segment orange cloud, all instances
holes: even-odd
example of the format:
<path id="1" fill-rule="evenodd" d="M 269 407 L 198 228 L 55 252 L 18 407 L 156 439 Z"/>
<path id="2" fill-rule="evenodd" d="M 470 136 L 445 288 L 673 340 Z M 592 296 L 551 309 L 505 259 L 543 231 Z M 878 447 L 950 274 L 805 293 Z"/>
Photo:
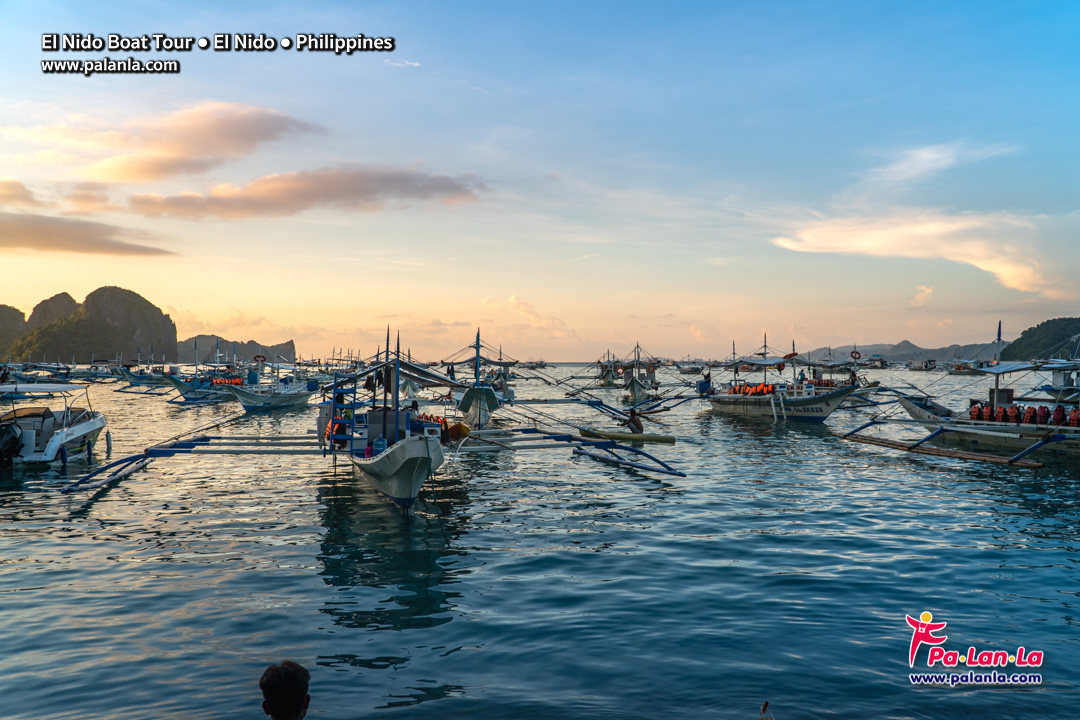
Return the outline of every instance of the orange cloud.
<path id="1" fill-rule="evenodd" d="M 132 212 L 152 217 L 169 216 L 192 219 L 210 217 L 233 219 L 260 216 L 278 217 L 292 215 L 314 208 L 333 207 L 364 211 L 378 211 L 393 201 L 437 201 L 448 203 L 476 200 L 476 191 L 485 186 L 473 176 L 454 177 L 390 168 L 360 168 L 359 167 L 295 172 L 266 176 L 242 187 L 225 184 L 216 186 L 206 195 L 194 192 L 186 192 L 171 196 L 152 194 L 135 194 L 128 200 Z"/>
<path id="2" fill-rule="evenodd" d="M 160 248 L 129 242 L 119 238 L 127 232 L 118 227 L 95 222 L 30 214 L 0 212 L 0 248 L 25 249 L 43 252 L 57 252 L 125 255 L 171 255 L 175 253 Z"/>
<path id="3" fill-rule="evenodd" d="M 42 207 L 47 204 L 38 199 L 32 191 L 21 182 L 16 180 L 0 180 L 0 206 Z"/>
<path id="4" fill-rule="evenodd" d="M 891 217 L 857 217 L 826 220 L 796 232 L 794 237 L 777 237 L 771 241 L 779 247 L 798 252 L 854 254 L 882 257 L 941 259 L 970 265 L 991 274 L 1005 287 L 1053 298 L 1066 298 L 1070 295 L 1044 272 L 1040 263 L 1032 254 L 1030 238 L 1033 222 L 1006 214 L 975 214 L 954 216 L 921 211 L 916 213 L 895 215 Z"/>
<path id="5" fill-rule="evenodd" d="M 109 196 L 105 189 L 106 186 L 96 183 L 80 183 L 69 193 L 64 197 L 64 201 L 70 206 L 69 214 L 88 214 L 96 212 L 121 210 L 120 207 L 110 202 Z"/>
<path id="6" fill-rule="evenodd" d="M 175 112 L 133 119 L 119 127 L 101 127 L 82 117 L 75 118 L 73 123 L 29 128 L 0 127 L 0 135 L 32 145 L 44 146 L 54 153 L 59 147 L 83 160 L 76 172 L 90 179 L 109 182 L 141 182 L 159 180 L 178 175 L 204 172 L 226 162 L 252 153 L 260 146 L 292 133 L 317 131 L 319 127 L 297 120 L 284 113 L 268 108 L 221 102 L 207 102 Z"/>

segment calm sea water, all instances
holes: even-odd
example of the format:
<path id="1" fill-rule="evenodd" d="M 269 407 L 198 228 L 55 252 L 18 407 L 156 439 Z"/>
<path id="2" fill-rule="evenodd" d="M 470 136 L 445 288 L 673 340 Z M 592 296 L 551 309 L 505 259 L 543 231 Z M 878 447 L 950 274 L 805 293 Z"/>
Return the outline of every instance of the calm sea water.
<path id="1" fill-rule="evenodd" d="M 95 492 L 64 496 L 57 490 L 87 467 L 80 459 L 67 470 L 18 470 L 0 477 L 0 689 L 8 718 L 260 718 L 258 677 L 268 663 L 292 658 L 312 670 L 310 717 L 754 718 L 766 699 L 775 718 L 1067 717 L 1080 712 L 1080 470 L 1059 462 L 1037 471 L 912 455 L 838 440 L 828 429 L 860 425 L 862 414 L 836 414 L 823 428 L 753 424 L 716 416 L 695 400 L 663 416 L 663 428 L 680 442 L 654 450 L 689 475 L 680 479 L 609 467 L 562 450 L 463 456 L 443 467 L 414 518 L 406 519 L 349 470 L 321 458 L 203 456 L 157 460 L 145 471 Z M 1033 688 L 912 687 L 907 659 L 911 632 L 903 617 L 927 611 L 948 624 L 949 649 L 1044 650 L 1043 685 Z M 108 414 L 117 456 L 232 412 L 232 408 L 179 409 L 158 399 L 120 395 L 108 385 L 91 387 L 91 401 Z M 969 395 L 985 396 L 987 381 L 887 371 L 871 377 L 930 384 L 958 409 Z M 314 424 L 314 409 L 248 419 L 229 432 L 302 433 Z M 545 411 L 602 425 L 581 408 L 547 407 Z M 522 382 L 518 396 L 556 396 L 542 385 Z M 897 436 L 918 436 L 917 431 L 889 428 Z"/>

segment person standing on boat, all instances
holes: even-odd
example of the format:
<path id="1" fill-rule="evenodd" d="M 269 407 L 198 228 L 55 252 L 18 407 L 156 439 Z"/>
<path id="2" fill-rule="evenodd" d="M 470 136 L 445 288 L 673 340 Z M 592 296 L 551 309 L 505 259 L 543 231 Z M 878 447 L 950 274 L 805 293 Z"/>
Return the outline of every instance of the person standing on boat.
<path id="1" fill-rule="evenodd" d="M 309 707 L 310 699 L 308 692 L 310 673 L 299 664 L 291 661 L 284 661 L 279 665 L 273 664 L 266 668 L 258 683 L 263 695 L 262 710 L 273 720 L 301 720 L 305 717 Z"/>
<path id="2" fill-rule="evenodd" d="M 628 418 L 619 424 L 625 426 L 634 434 L 642 434 L 644 430 L 643 424 L 641 418 L 635 409 L 631 409 Z"/>

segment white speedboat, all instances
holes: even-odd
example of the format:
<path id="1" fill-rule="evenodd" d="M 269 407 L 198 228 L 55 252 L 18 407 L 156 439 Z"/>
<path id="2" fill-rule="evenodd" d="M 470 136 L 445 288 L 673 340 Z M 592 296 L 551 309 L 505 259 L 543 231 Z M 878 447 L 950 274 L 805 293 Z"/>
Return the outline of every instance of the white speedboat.
<path id="1" fill-rule="evenodd" d="M 9 464 L 16 461 L 26 463 L 49 463 L 58 459 L 65 464 L 70 455 L 84 451 L 90 453 L 106 423 L 105 414 L 85 407 L 74 407 L 72 399 L 87 398 L 86 387 L 65 384 L 33 383 L 0 385 L 0 393 L 13 395 L 32 394 L 61 395 L 64 400 L 64 407 L 55 409 L 44 406 L 28 405 L 14 408 L 0 415 L 0 464 Z"/>

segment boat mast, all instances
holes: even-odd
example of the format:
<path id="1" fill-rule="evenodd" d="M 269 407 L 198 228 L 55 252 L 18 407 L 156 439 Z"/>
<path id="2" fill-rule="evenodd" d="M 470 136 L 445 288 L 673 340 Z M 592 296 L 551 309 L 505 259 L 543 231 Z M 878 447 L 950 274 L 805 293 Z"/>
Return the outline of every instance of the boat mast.
<path id="1" fill-rule="evenodd" d="M 389 348 L 389 325 L 387 328 L 387 338 L 386 363 L 383 367 L 383 406 L 382 410 L 383 426 L 382 438 L 387 439 L 387 424 L 388 420 L 387 415 L 387 401 L 388 389 L 387 384 L 388 378 Z"/>
<path id="2" fill-rule="evenodd" d="M 400 332 L 398 330 L 395 354 L 394 375 L 393 400 L 393 407 L 395 418 L 395 429 L 394 442 L 396 443 L 400 436 L 399 396 L 400 372 Z"/>
<path id="3" fill-rule="evenodd" d="M 477 330 L 475 344 L 474 373 L 474 382 L 477 387 L 480 383 L 480 332 L 479 328 Z"/>

